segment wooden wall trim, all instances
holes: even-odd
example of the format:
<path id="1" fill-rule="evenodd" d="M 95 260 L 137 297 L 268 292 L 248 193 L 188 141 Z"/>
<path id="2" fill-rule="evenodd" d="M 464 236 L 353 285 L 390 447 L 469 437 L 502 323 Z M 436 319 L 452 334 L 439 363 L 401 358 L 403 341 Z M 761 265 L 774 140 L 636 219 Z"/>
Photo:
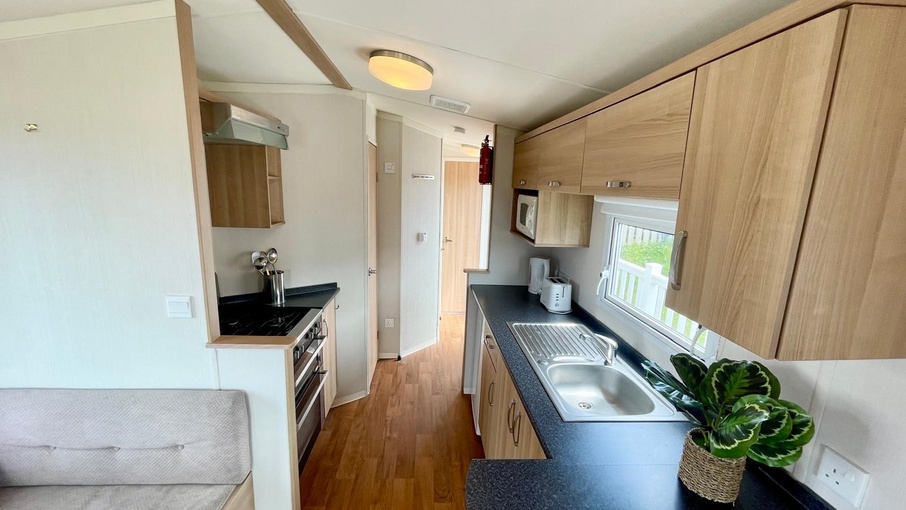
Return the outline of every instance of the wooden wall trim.
<path id="1" fill-rule="evenodd" d="M 777 33 L 836 9 L 861 3 L 849 0 L 799 0 L 751 23 L 684 57 L 602 98 L 552 121 L 516 138 L 518 143 L 582 118 L 607 107 L 653 88 L 661 84 L 731 53 L 769 37 Z M 875 5 L 906 6 L 906 0 L 870 0 L 862 3 Z"/>
<path id="2" fill-rule="evenodd" d="M 352 87 L 324 51 L 285 0 L 256 0 L 265 11 L 284 32 L 308 57 L 335 86 L 342 89 L 352 90 Z"/>
<path id="3" fill-rule="evenodd" d="M 218 304 L 216 293 L 211 216 L 206 164 L 199 105 L 198 85 L 190 6 L 181 0 L 175 0 L 178 45 L 184 92 L 188 132 L 196 207 L 196 218 L 199 237 L 204 307 L 208 324 L 209 342 L 220 336 Z"/>

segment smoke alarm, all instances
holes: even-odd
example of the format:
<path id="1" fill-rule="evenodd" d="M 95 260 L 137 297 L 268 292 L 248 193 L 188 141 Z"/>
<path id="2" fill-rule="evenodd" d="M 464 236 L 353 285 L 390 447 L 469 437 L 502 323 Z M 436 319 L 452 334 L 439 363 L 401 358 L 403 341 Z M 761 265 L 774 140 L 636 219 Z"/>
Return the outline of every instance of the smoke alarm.
<path id="1" fill-rule="evenodd" d="M 435 107 L 441 109 L 461 114 L 465 114 L 470 110 L 471 106 L 469 103 L 439 96 L 431 95 L 430 98 L 430 104 Z"/>

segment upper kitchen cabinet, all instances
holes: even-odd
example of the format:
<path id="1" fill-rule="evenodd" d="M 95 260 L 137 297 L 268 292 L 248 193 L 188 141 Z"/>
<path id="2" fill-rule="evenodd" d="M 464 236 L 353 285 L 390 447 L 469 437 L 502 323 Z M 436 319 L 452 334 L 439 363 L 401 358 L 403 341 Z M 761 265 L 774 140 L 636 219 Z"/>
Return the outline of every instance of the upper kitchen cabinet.
<path id="1" fill-rule="evenodd" d="M 906 358 L 906 287 L 903 283 L 903 269 L 906 264 L 906 134 L 906 97 L 902 89 L 906 76 L 906 8 L 852 6 L 826 129 L 802 237 L 777 357 L 781 359 L 833 359 Z"/>
<path id="2" fill-rule="evenodd" d="M 581 187 L 586 125 L 585 119 L 581 119 L 544 133 L 515 145 L 513 180 L 513 188 L 530 189 L 567 193 L 579 193 Z"/>
<path id="3" fill-rule="evenodd" d="M 837 10 L 730 54 L 698 69 L 680 195 L 668 306 L 762 357 L 775 355 L 815 169 L 847 17 L 847 10 Z M 850 270 L 845 265 L 833 267 L 834 273 Z"/>
<path id="4" fill-rule="evenodd" d="M 512 187 L 518 189 L 538 190 L 538 168 L 540 161 L 540 154 L 536 137 L 515 145 L 514 151 Z"/>
<path id="5" fill-rule="evenodd" d="M 545 191 L 533 192 L 521 192 L 514 190 L 513 210 L 511 214 L 511 230 L 513 234 L 536 247 L 567 247 L 572 248 L 589 246 L 594 201 L 594 196 L 565 193 L 558 193 Z M 527 236 L 517 229 L 516 222 L 519 215 L 517 198 L 519 194 L 530 194 L 534 197 L 537 192 L 537 200 L 534 213 L 534 239 Z"/>
<path id="6" fill-rule="evenodd" d="M 229 103 L 225 99 L 205 91 L 200 91 L 200 96 L 204 99 L 200 104 L 202 127 L 204 137 L 207 175 L 213 227 L 224 227 L 268 228 L 284 223 L 281 158 L 280 149 L 287 149 L 288 128 L 276 118 Z"/>
<path id="7" fill-rule="evenodd" d="M 219 227 L 267 228 L 284 223 L 280 150 L 274 147 L 249 145 L 205 144 L 205 151 L 212 218 L 212 226 Z"/>
<path id="8" fill-rule="evenodd" d="M 587 118 L 581 186 L 581 194 L 628 196 L 667 199 L 675 199 L 679 197 L 695 77 L 694 71 L 597 112 Z"/>

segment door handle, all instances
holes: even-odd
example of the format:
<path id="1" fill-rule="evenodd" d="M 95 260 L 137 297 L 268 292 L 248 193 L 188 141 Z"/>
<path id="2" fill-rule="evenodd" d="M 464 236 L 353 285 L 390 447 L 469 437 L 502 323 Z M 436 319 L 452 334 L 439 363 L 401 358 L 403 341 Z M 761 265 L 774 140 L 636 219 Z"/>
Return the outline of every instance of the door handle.
<path id="1" fill-rule="evenodd" d="M 453 242 L 453 240 L 446 236 L 444 238 L 444 242 L 447 243 Z"/>
<path id="2" fill-rule="evenodd" d="M 669 279 L 672 290 L 680 290 L 682 282 L 682 266 L 684 262 L 684 254 L 688 232 L 683 230 L 678 233 L 674 242 L 673 251 L 671 257 L 671 265 L 669 273 Z"/>

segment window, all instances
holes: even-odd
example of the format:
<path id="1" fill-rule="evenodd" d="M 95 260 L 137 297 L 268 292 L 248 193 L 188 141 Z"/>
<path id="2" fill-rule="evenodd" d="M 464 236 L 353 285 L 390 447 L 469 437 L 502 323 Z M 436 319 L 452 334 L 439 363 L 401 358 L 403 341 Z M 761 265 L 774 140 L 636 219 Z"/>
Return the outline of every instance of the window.
<path id="1" fill-rule="evenodd" d="M 717 346 L 717 335 L 703 329 L 699 333 L 699 324 L 671 309 L 665 305 L 673 242 L 673 222 L 669 221 L 609 214 L 609 243 L 606 243 L 605 266 L 599 291 L 599 298 L 606 304 L 629 316 L 654 332 L 675 350 L 688 351 L 697 334 L 695 353 L 701 357 L 712 357 Z"/>

